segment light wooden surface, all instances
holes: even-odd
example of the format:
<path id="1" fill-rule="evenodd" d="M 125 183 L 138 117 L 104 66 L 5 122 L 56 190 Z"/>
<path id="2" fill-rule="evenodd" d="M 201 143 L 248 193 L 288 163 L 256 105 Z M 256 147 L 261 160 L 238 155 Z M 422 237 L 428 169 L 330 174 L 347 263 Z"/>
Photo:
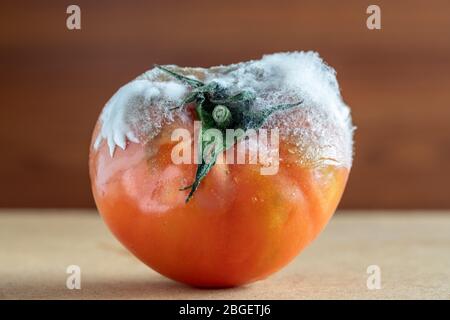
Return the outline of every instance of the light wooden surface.
<path id="1" fill-rule="evenodd" d="M 395 212 L 341 212 L 336 215 L 321 236 L 292 263 L 280 272 L 265 280 L 243 287 L 221 290 L 208 290 L 192 288 L 169 280 L 152 271 L 127 252 L 111 235 L 96 213 L 89 211 L 65 211 L 61 210 L 23 211 L 2 210 L 0 214 L 0 299 L 30 298 L 81 299 L 92 298 L 115 299 L 347 299 L 385 299 L 400 298 L 413 299 L 450 299 L 450 215 L 445 212 L 434 212 L 418 211 L 407 214 Z M 66 267 L 73 264 L 79 265 L 81 269 L 81 290 L 67 290 L 66 285 Z M 378 290 L 368 290 L 366 284 L 368 275 L 365 271 L 369 265 L 378 265 L 381 269 L 382 288 Z"/>

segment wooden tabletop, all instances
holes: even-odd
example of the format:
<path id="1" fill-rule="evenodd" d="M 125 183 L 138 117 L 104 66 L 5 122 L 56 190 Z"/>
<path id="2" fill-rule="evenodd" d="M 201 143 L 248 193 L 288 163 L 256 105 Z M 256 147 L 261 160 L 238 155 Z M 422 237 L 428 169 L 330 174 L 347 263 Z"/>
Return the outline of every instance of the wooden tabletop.
<path id="1" fill-rule="evenodd" d="M 91 211 L 35 210 L 2 210 L 0 214 L 0 299 L 174 299 L 391 299 L 395 298 L 416 299 L 450 299 L 450 215 L 446 212 L 340 212 L 335 216 L 320 237 L 288 266 L 268 279 L 249 285 L 231 289 L 209 290 L 192 288 L 169 280 L 151 270 L 126 251 L 110 233 L 97 214 Z M 67 275 L 66 270 L 69 265 L 78 265 L 81 269 L 81 290 L 69 290 L 66 286 Z M 379 266 L 381 273 L 381 289 L 369 290 L 367 286 L 367 268 L 372 265 Z"/>

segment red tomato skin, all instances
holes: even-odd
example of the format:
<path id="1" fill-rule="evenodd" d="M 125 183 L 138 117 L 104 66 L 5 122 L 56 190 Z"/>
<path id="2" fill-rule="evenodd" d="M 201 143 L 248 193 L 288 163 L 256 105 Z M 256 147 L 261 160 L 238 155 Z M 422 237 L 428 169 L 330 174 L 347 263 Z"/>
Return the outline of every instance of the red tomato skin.
<path id="1" fill-rule="evenodd" d="M 109 155 L 107 145 L 103 142 L 98 150 L 91 149 L 89 164 L 92 189 L 99 212 L 112 232 L 124 246 L 143 262 L 166 277 L 198 287 L 231 287 L 241 285 L 265 278 L 287 264 L 319 234 L 334 213 L 343 192 L 349 172 L 348 168 L 337 166 L 301 166 L 295 163 L 287 145 L 280 143 L 280 156 L 283 160 L 276 175 L 268 176 L 260 175 L 260 166 L 245 164 L 226 165 L 216 164 L 189 202 L 185 203 L 188 191 L 179 191 L 181 187 L 192 181 L 197 165 L 174 165 L 169 154 L 175 142 L 168 141 L 167 136 L 168 129 L 148 144 L 128 143 L 125 150 L 117 149 L 113 158 Z M 98 132 L 98 124 L 94 136 Z"/>

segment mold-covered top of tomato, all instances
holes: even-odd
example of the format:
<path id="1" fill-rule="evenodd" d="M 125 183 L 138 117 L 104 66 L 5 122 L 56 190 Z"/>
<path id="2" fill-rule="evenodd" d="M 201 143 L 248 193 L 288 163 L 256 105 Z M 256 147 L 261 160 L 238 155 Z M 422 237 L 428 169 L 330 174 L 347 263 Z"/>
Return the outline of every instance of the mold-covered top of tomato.
<path id="1" fill-rule="evenodd" d="M 281 140 L 287 140 L 293 145 L 292 152 L 300 155 L 300 160 L 306 163 L 317 162 L 334 164 L 350 168 L 352 161 L 352 152 L 353 128 L 349 109 L 343 101 L 340 93 L 335 71 L 322 60 L 316 52 L 295 52 L 264 55 L 261 59 L 224 66 L 219 66 L 208 68 L 184 68 L 172 65 L 166 67 L 180 74 L 206 83 L 215 82 L 226 88 L 237 92 L 244 90 L 251 92 L 256 96 L 252 108 L 262 109 L 279 104 L 302 101 L 302 105 L 288 110 L 277 112 L 264 124 L 264 128 L 278 128 Z M 125 149 L 127 140 L 132 143 L 146 143 L 158 135 L 164 126 L 176 120 L 187 121 L 191 118 L 185 108 L 173 108 L 179 105 L 192 88 L 157 68 L 153 68 L 119 89 L 106 104 L 100 118 L 100 129 L 94 144 L 94 149 L 98 148 L 103 141 L 107 143 L 112 157 L 116 146 Z"/>

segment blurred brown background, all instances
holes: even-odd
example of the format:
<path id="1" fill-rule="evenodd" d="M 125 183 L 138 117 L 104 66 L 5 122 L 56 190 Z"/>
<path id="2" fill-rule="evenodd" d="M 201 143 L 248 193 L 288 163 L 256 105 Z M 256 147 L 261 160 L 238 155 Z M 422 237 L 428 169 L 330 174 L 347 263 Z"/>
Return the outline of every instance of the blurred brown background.
<path id="1" fill-rule="evenodd" d="M 448 168 L 450 157 L 450 6 L 449 0 L 435 1 L 280 1 L 2 1 L 0 15 L 1 96 L 0 115 L 0 207 L 90 207 L 94 205 L 90 191 L 87 166 L 88 148 L 92 128 L 105 102 L 118 88 L 156 63 L 207 66 L 257 58 L 266 53 L 295 50 L 316 50 L 336 69 L 344 98 L 351 107 L 354 121 L 358 128 L 356 135 L 356 154 L 353 169 L 341 208 L 450 208 L 450 172 Z M 66 27 L 66 9 L 69 4 L 79 4 L 82 14 L 82 31 L 69 31 Z M 366 29 L 366 8 L 371 4 L 378 4 L 382 11 L 382 30 Z"/>

